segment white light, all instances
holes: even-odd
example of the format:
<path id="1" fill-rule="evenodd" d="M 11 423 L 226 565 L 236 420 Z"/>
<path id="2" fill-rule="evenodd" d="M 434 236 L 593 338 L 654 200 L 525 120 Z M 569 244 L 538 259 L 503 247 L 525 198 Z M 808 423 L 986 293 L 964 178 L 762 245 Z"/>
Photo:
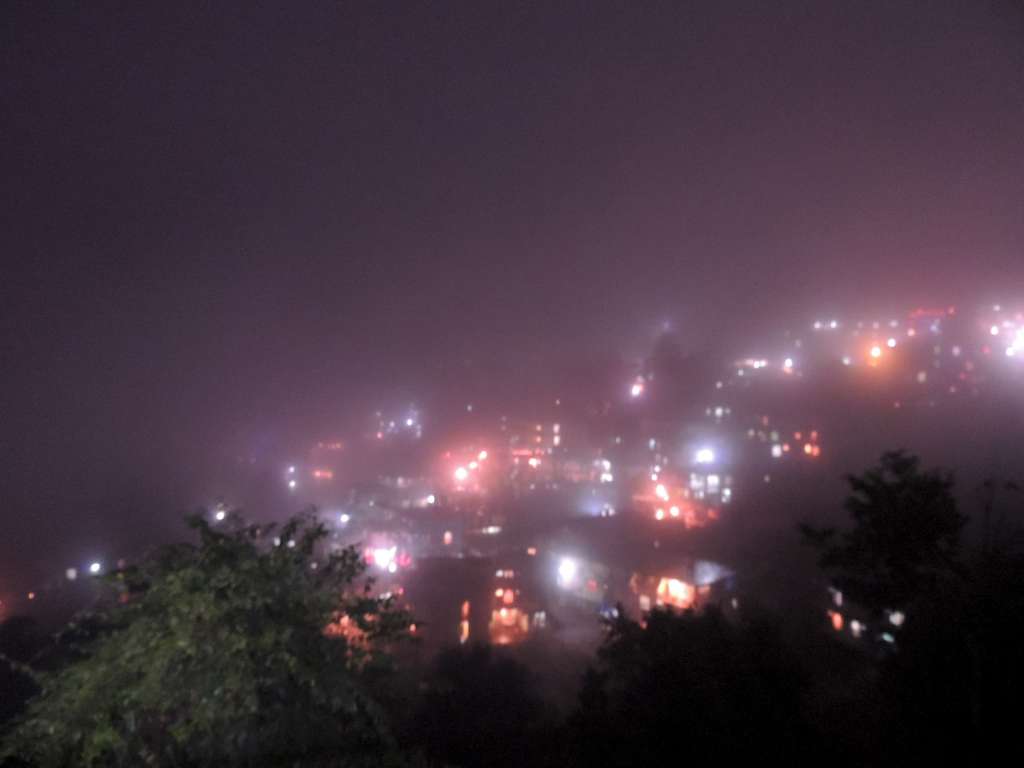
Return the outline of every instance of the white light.
<path id="1" fill-rule="evenodd" d="M 393 562 L 390 562 L 387 567 L 388 572 L 394 574 L 397 570 L 397 563 Z"/>
<path id="2" fill-rule="evenodd" d="M 783 454 L 782 447 L 780 444 L 773 444 L 771 448 L 771 454 L 773 458 L 781 458 Z"/>
<path id="3" fill-rule="evenodd" d="M 1000 332 L 1000 327 L 996 325 L 992 325 L 990 329 L 990 334 L 993 336 L 998 336 Z"/>
<path id="4" fill-rule="evenodd" d="M 427 504 L 432 505 L 436 503 L 436 498 L 435 494 L 429 494 L 426 498 L 426 502 Z"/>
<path id="5" fill-rule="evenodd" d="M 373 560 L 375 565 L 381 568 L 390 570 L 390 566 L 393 565 L 396 553 L 396 547 L 389 548 L 375 548 L 372 553 Z"/>
<path id="6" fill-rule="evenodd" d="M 602 472 L 600 476 L 600 483 L 611 483 L 614 481 L 614 477 L 612 473 L 608 472 Z"/>
<path id="7" fill-rule="evenodd" d="M 830 323 L 830 328 L 834 330 L 838 328 L 838 321 L 833 319 Z"/>
<path id="8" fill-rule="evenodd" d="M 1015 347 L 1011 346 L 1006 348 L 1005 353 L 1007 357 L 1014 357 L 1016 353 L 1016 351 Z"/>
<path id="9" fill-rule="evenodd" d="M 288 485 L 289 489 L 294 490 L 297 486 L 297 481 L 294 479 L 292 479 L 288 481 Z"/>
<path id="10" fill-rule="evenodd" d="M 479 466 L 477 462 L 476 461 L 472 461 L 468 464 L 468 468 L 471 470 L 476 470 Z"/>
<path id="11" fill-rule="evenodd" d="M 640 382 L 636 382 L 631 386 L 630 391 L 630 395 L 634 398 L 638 398 L 643 392 L 643 386 Z"/>
<path id="12" fill-rule="evenodd" d="M 536 468 L 540 465 L 541 461 L 536 457 L 531 457 L 528 461 L 529 466 L 532 468 Z"/>
<path id="13" fill-rule="evenodd" d="M 660 499 L 667 501 L 669 497 L 666 487 L 662 484 L 659 483 L 655 489 L 655 495 Z"/>
<path id="14" fill-rule="evenodd" d="M 351 519 L 350 515 L 346 513 L 342 513 L 339 518 L 341 524 L 347 524 L 350 520 Z"/>
<path id="15" fill-rule="evenodd" d="M 700 448 L 695 455 L 696 463 L 701 464 L 709 464 L 715 461 L 715 455 L 713 450 L 709 448 Z"/>
<path id="16" fill-rule="evenodd" d="M 77 579 L 78 573 L 76 568 L 67 568 L 65 574 L 66 578 L 70 581 L 73 581 Z"/>
<path id="17" fill-rule="evenodd" d="M 783 368 L 788 371 L 793 369 L 794 362 L 792 358 L 786 358 L 783 363 Z"/>
<path id="18" fill-rule="evenodd" d="M 415 421 L 411 418 L 407 418 L 404 424 L 408 427 L 412 427 Z"/>
<path id="19" fill-rule="evenodd" d="M 680 510 L 678 506 L 673 505 L 670 508 L 669 512 L 672 517 L 678 517 L 680 513 Z"/>
<path id="20" fill-rule="evenodd" d="M 890 337 L 887 341 L 887 346 L 891 349 L 896 347 L 897 342 L 895 338 Z"/>
<path id="21" fill-rule="evenodd" d="M 848 356 L 843 356 L 842 359 L 842 364 L 845 366 L 850 366 L 852 363 L 852 358 Z"/>
<path id="22" fill-rule="evenodd" d="M 89 565 L 89 570 L 91 574 L 97 574 L 101 572 L 102 566 L 100 562 L 94 562 Z"/>
<path id="23" fill-rule="evenodd" d="M 558 581 L 560 586 L 566 587 L 572 584 L 576 577 L 578 569 L 578 565 L 575 560 L 564 556 L 560 561 L 558 567 Z"/>
<path id="24" fill-rule="evenodd" d="M 881 347 L 875 345 L 870 349 L 870 353 L 871 357 L 876 359 L 881 357 L 882 352 Z"/>
<path id="25" fill-rule="evenodd" d="M 900 611 L 892 611 L 889 615 L 889 620 L 892 625 L 898 627 L 904 623 L 905 619 L 905 614 Z"/>
<path id="26" fill-rule="evenodd" d="M 223 521 L 226 516 L 226 512 L 223 510 L 218 510 L 215 515 L 215 519 L 218 521 Z"/>
<path id="27" fill-rule="evenodd" d="M 483 461 L 487 459 L 488 457 L 488 452 L 485 450 L 483 450 L 479 452 L 478 457 L 477 457 L 479 461 Z"/>
<path id="28" fill-rule="evenodd" d="M 464 467 L 460 466 L 455 470 L 454 475 L 455 480 L 459 482 L 463 482 L 467 479 L 469 475 L 469 471 Z"/>
<path id="29" fill-rule="evenodd" d="M 296 466 L 292 465 L 288 467 L 288 473 L 293 475 L 296 471 Z"/>

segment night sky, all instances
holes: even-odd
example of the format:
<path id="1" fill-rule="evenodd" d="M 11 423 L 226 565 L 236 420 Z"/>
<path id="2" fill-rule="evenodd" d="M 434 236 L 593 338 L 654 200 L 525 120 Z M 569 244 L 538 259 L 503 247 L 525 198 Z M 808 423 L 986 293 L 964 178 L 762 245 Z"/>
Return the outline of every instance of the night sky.
<path id="1" fill-rule="evenodd" d="M 503 392 L 589 357 L 638 355 L 660 324 L 670 322 L 691 349 L 732 345 L 819 312 L 1024 295 L 1024 10 L 1012 2 L 497 3 L 234 3 L 7 3 L 0 12 L 0 141 L 4 265 L 0 285 L 0 449 L 0 579 L 23 569 L 56 571 L 114 534 L 143 539 L 193 499 L 191 481 L 222 458 L 345 426 L 391 400 L 479 397 L 481 387 Z"/>

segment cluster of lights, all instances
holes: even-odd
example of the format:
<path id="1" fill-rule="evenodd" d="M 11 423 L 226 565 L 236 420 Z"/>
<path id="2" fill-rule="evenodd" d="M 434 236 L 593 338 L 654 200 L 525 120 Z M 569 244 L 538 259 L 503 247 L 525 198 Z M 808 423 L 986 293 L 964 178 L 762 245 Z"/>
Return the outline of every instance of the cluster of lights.
<path id="1" fill-rule="evenodd" d="M 458 466 L 454 471 L 453 475 L 456 482 L 461 485 L 465 483 L 469 478 L 471 473 L 481 468 L 483 462 L 487 460 L 490 454 L 485 450 L 481 450 L 477 455 L 476 459 L 472 460 L 465 465 Z M 434 494 L 430 494 L 426 499 L 427 504 L 434 504 L 436 501 Z"/>
<path id="2" fill-rule="evenodd" d="M 385 419 L 381 411 L 375 412 L 378 420 L 378 428 L 376 434 L 376 439 L 382 439 L 387 436 L 399 434 L 403 432 L 411 434 L 414 438 L 418 439 L 422 437 L 422 426 L 417 409 L 411 408 L 404 417 L 397 419 Z"/>

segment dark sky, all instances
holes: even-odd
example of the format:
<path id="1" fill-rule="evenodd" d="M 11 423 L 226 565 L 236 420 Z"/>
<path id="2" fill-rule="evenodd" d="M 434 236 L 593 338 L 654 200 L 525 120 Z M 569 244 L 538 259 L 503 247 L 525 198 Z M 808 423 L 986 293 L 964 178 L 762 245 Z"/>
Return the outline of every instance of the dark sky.
<path id="1" fill-rule="evenodd" d="M 632 354 L 661 322 L 671 319 L 689 345 L 726 342 L 819 310 L 1018 295 L 1024 283 L 1024 14 L 1015 2 L 971 1 L 754 3 L 218 3 L 5 2 L 1 11 L 0 144 L 4 260 L 0 317 L 2 440 L 0 578 L 31 549 L 67 558 L 72 535 L 102 542 L 108 518 L 141 528 L 125 511 L 156 497 L 169 506 L 188 499 L 187 478 L 213 456 L 330 425 L 391 397 L 455 393 L 469 369 L 522 378 L 585 355 Z"/>

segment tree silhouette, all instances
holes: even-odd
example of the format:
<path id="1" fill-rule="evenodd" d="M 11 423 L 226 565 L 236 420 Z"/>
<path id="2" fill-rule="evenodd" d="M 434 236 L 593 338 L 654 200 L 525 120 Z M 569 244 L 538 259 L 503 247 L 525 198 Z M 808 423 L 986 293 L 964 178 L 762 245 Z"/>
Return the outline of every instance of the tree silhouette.
<path id="1" fill-rule="evenodd" d="M 380 659 L 382 645 L 396 636 L 408 620 L 353 584 L 364 566 L 354 549 L 319 557 L 316 550 L 326 531 L 310 517 L 295 518 L 281 528 L 234 525 L 215 529 L 198 516 L 189 521 L 199 535 L 199 543 L 168 546 L 136 568 L 110 577 L 112 600 L 100 606 L 88 625 L 75 625 L 65 634 L 63 663 L 57 670 L 40 674 L 41 692 L 7 738 L 3 755 L 20 758 L 35 766 L 246 765 L 363 757 L 379 762 L 392 746 L 379 710 L 363 684 Z M 325 633 L 325 627 L 343 617 L 345 632 Z"/>
<path id="2" fill-rule="evenodd" d="M 858 476 L 848 476 L 851 493 L 844 505 L 853 522 L 853 527 L 841 534 L 832 529 L 815 529 L 806 525 L 801 526 L 804 539 L 821 550 L 820 564 L 843 594 L 878 618 L 887 610 L 904 609 L 916 600 L 936 594 L 963 572 L 960 556 L 960 537 L 967 519 L 959 513 L 952 493 L 953 481 L 948 473 L 921 470 L 918 458 L 899 451 L 883 453 L 879 465 Z"/>
<path id="3" fill-rule="evenodd" d="M 432 759 L 463 767 L 536 765 L 541 761 L 536 753 L 547 737 L 542 731 L 547 722 L 545 708 L 528 671 L 523 665 L 486 645 L 443 650 L 436 659 L 425 691 L 419 702 L 411 729 L 411 739 Z"/>
<path id="4" fill-rule="evenodd" d="M 586 675 L 572 726 L 575 751 L 574 764 L 614 766 L 648 765 L 662 762 L 667 749 L 688 760 L 732 761 L 754 759 L 765 754 L 793 758 L 810 750 L 812 741 L 801 714 L 802 675 L 798 661 L 771 625 L 760 621 L 734 624 L 712 607 L 699 614 L 658 609 L 649 612 L 644 626 L 621 615 L 610 623 L 608 636 L 599 653 L 599 664 Z"/>

